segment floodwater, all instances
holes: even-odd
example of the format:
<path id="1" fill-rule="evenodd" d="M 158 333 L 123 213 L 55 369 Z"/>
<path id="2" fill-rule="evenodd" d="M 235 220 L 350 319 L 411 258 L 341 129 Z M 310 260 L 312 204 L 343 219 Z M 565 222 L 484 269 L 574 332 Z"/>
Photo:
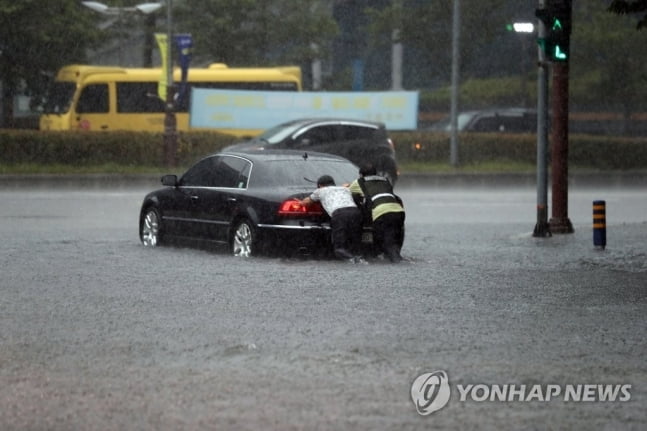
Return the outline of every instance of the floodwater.
<path id="1" fill-rule="evenodd" d="M 585 187 L 569 189 L 569 215 L 576 232 L 547 238 L 533 238 L 536 193 L 533 187 L 404 187 L 398 190 L 407 207 L 405 263 L 396 265 L 374 260 L 368 265 L 352 265 L 328 260 L 267 258 L 235 259 L 222 250 L 175 248 L 148 249 L 138 244 L 137 227 L 138 208 L 149 187 L 114 185 L 107 187 L 21 187 L 0 189 L 0 236 L 3 240 L 0 297 L 0 429 L 409 429 L 450 428 L 493 429 L 582 428 L 641 429 L 647 425 L 647 345 L 643 342 L 647 327 L 647 202 L 644 188 Z M 612 384 L 630 385 L 630 400 L 609 402 L 521 401 L 460 401 L 458 384 L 591 385 Z M 410 387 L 418 375 L 438 370 L 446 371 L 453 392 L 447 406 L 427 417 L 417 414 Z M 592 246 L 592 200 L 607 201 L 607 248 L 601 251 Z"/>

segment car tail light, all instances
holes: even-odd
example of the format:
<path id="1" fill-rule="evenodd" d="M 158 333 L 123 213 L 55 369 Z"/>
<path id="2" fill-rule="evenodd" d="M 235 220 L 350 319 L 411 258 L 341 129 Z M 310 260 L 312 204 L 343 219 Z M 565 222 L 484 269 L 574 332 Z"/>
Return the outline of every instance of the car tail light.
<path id="1" fill-rule="evenodd" d="M 309 205 L 305 205 L 301 204 L 300 200 L 294 199 L 288 199 L 282 203 L 279 209 L 278 213 L 281 215 L 322 215 L 324 211 L 320 203 L 318 202 L 314 202 Z"/>

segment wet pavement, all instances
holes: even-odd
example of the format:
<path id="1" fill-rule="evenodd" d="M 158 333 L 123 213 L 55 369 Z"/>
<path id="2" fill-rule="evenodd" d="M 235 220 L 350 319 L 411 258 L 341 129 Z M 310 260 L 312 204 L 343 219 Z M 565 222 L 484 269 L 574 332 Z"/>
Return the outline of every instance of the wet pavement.
<path id="1" fill-rule="evenodd" d="M 2 279 L 0 290 L 0 429 L 283 429 L 644 429 L 647 424 L 647 345 L 643 339 L 647 329 L 647 188 L 637 184 L 606 186 L 574 185 L 569 191 L 569 215 L 576 232 L 547 238 L 533 238 L 536 196 L 532 184 L 482 182 L 441 184 L 416 180 L 399 188 L 407 209 L 405 263 L 396 266 L 378 260 L 366 265 L 350 265 L 326 260 L 267 258 L 239 260 L 222 251 L 187 248 L 145 249 L 137 240 L 137 212 L 149 183 L 123 184 L 17 184 L 0 188 L 0 223 Z M 549 388 L 625 386 L 630 399 L 575 401 L 556 396 L 551 399 L 482 400 L 487 390 L 500 385 Z M 447 372 L 451 396 L 446 406 L 426 417 L 417 413 L 410 387 L 420 374 L 440 370 Z M 591 203 L 599 199 L 607 200 L 607 248 L 601 251 L 592 245 Z M 460 388 L 475 385 L 480 389 L 462 401 Z"/>

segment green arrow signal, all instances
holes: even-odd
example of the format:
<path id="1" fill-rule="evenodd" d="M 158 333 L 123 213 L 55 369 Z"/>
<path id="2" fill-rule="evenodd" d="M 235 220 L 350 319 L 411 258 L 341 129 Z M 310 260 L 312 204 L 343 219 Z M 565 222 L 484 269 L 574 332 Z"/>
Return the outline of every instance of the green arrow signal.
<path id="1" fill-rule="evenodd" d="M 563 30 L 563 27 L 560 20 L 556 18 L 555 18 L 553 23 L 552 30 Z"/>
<path id="2" fill-rule="evenodd" d="M 557 59 L 562 60 L 566 60 L 567 58 L 567 54 L 563 51 L 559 45 L 556 45 L 554 48 L 554 58 Z"/>

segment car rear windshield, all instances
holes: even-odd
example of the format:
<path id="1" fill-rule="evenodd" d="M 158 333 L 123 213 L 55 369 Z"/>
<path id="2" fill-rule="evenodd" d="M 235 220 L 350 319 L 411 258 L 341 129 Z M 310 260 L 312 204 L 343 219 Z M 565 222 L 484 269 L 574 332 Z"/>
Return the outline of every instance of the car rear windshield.
<path id="1" fill-rule="evenodd" d="M 264 141 L 270 144 L 275 144 L 280 142 L 292 134 L 297 130 L 303 126 L 297 122 L 293 124 L 282 124 L 269 129 L 259 135 L 256 139 Z"/>
<path id="2" fill-rule="evenodd" d="M 358 177 L 358 168 L 350 162 L 342 160 L 334 160 L 295 159 L 291 160 L 278 160 L 266 161 L 260 167 L 257 163 L 252 169 L 252 177 L 250 180 L 250 186 L 263 187 L 275 187 L 301 189 L 312 189 L 316 188 L 316 182 L 319 177 L 323 175 L 331 175 L 334 179 L 337 185 L 351 182 Z"/>

